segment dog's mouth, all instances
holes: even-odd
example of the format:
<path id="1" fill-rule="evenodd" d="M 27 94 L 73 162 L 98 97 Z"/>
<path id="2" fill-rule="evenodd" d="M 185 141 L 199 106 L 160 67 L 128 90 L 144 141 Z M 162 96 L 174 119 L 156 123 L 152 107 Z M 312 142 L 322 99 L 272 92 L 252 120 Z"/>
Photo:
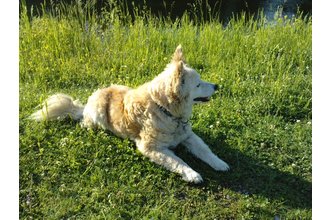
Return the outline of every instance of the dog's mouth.
<path id="1" fill-rule="evenodd" d="M 206 102 L 210 101 L 210 97 L 198 97 L 194 99 L 194 101 L 201 102 Z"/>

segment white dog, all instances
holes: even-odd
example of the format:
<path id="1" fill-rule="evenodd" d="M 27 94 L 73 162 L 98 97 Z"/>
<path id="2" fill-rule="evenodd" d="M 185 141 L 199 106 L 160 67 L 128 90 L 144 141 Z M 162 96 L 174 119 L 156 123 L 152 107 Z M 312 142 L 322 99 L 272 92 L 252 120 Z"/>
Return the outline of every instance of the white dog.
<path id="1" fill-rule="evenodd" d="M 72 97 L 62 94 L 57 94 L 48 98 L 43 105 L 43 108 L 30 116 L 31 119 L 39 121 L 44 120 L 60 119 L 69 116 L 76 120 L 82 120 L 82 125 L 89 128 L 98 126 L 109 130 L 119 137 L 128 138 L 136 143 L 138 150 L 152 161 L 163 166 L 169 170 L 177 173 L 181 175 L 185 181 L 199 183 L 203 181 L 201 176 L 170 150 L 180 144 L 184 145 L 191 153 L 211 166 L 215 170 L 227 171 L 229 167 L 225 162 L 212 153 L 208 146 L 192 130 L 189 120 L 192 113 L 193 104 L 209 101 L 210 97 L 218 87 L 217 85 L 205 82 L 200 79 L 200 75 L 193 69 L 187 66 L 184 59 L 181 44 L 176 49 L 171 62 L 161 74 L 151 81 L 146 83 L 135 89 L 119 85 L 113 85 L 107 88 L 97 90 L 90 96 L 86 105 L 82 105 L 78 100 L 73 101 Z"/>

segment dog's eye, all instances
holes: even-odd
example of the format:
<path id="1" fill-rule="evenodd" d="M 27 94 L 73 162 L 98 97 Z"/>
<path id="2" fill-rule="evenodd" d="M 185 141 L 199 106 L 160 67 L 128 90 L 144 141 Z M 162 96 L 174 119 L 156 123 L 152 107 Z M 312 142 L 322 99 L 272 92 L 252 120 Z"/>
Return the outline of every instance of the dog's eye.
<path id="1" fill-rule="evenodd" d="M 200 87 L 201 84 L 198 84 L 197 87 Z"/>

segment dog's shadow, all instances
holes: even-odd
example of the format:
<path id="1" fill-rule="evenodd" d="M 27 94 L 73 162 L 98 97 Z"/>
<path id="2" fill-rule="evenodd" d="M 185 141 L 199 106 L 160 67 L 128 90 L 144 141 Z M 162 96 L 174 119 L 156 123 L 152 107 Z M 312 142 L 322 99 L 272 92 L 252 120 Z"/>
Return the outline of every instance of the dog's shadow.
<path id="1" fill-rule="evenodd" d="M 278 200 L 282 202 L 286 205 L 295 208 L 299 208 L 308 209 L 312 208 L 312 183 L 297 175 L 282 171 L 264 164 L 264 163 L 253 157 L 247 155 L 229 146 L 224 142 L 225 138 L 223 137 L 217 137 L 211 138 L 207 135 L 199 134 L 200 136 L 218 156 L 229 164 L 230 170 L 226 172 L 219 172 L 215 171 L 206 164 L 189 153 L 180 145 L 174 150 L 176 155 L 177 155 L 189 164 L 191 167 L 202 175 L 204 182 L 200 185 L 190 184 L 195 187 L 205 188 L 214 192 L 220 192 L 222 188 L 227 188 L 245 195 L 260 195 L 271 200 Z M 71 120 L 67 120 L 72 124 L 76 124 L 77 122 Z M 111 136 L 114 135 L 109 131 L 104 131 Z"/>
<path id="2" fill-rule="evenodd" d="M 227 188 L 245 195 L 260 195 L 271 200 L 277 200 L 282 202 L 286 205 L 295 208 L 312 208 L 312 183 L 299 176 L 271 167 L 258 160 L 230 147 L 224 143 L 219 142 L 222 138 L 214 138 L 218 141 L 207 139 L 204 135 L 200 137 L 204 138 L 209 143 L 214 143 L 213 145 L 209 144 L 213 150 L 219 146 L 219 151 L 215 151 L 216 154 L 230 165 L 230 170 L 227 172 L 217 172 L 213 170 L 207 165 L 186 152 L 182 146 L 181 146 L 174 152 L 183 159 L 188 162 L 189 165 L 203 176 L 204 182 L 202 185 L 196 187 L 204 187 L 214 192 L 219 192 L 222 187 Z"/>

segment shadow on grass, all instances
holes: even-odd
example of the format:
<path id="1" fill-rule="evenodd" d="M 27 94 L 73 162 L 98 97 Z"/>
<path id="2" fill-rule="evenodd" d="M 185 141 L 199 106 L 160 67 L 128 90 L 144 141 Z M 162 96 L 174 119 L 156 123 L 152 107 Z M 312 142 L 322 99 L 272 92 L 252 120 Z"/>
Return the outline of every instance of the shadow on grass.
<path id="1" fill-rule="evenodd" d="M 244 195 L 260 195 L 271 200 L 278 200 L 293 208 L 297 208 L 312 209 L 312 183 L 297 175 L 282 171 L 266 165 L 262 162 L 255 158 L 247 155 L 237 150 L 232 148 L 224 143 L 224 137 L 216 137 L 212 139 L 206 135 L 201 134 L 200 137 L 206 141 L 214 152 L 217 155 L 229 164 L 230 168 L 229 172 L 219 172 L 215 171 L 206 164 L 189 153 L 181 145 L 175 149 L 175 153 L 181 158 L 188 163 L 191 167 L 202 175 L 204 182 L 200 185 L 191 184 L 192 187 L 206 188 L 214 192 L 219 192 L 223 188 L 227 188 Z M 69 126 L 75 125 L 77 122 L 71 120 L 67 120 Z M 109 131 L 105 131 L 110 136 L 114 135 Z"/>
<path id="2" fill-rule="evenodd" d="M 215 192 L 220 190 L 224 187 L 245 195 L 257 194 L 272 200 L 278 200 L 293 208 L 299 208 L 312 209 L 312 183 L 297 175 L 281 171 L 275 168 L 267 166 L 260 161 L 252 157 L 248 156 L 237 150 L 231 148 L 224 143 L 219 143 L 220 138 L 216 140 L 206 139 L 214 151 L 217 146 L 219 150 L 214 152 L 221 158 L 229 164 L 231 169 L 227 172 L 220 172 L 214 171 L 207 165 L 189 154 L 180 147 L 176 150 L 176 154 L 185 160 L 194 169 L 201 174 L 204 179 L 202 186 L 207 188 Z"/>

